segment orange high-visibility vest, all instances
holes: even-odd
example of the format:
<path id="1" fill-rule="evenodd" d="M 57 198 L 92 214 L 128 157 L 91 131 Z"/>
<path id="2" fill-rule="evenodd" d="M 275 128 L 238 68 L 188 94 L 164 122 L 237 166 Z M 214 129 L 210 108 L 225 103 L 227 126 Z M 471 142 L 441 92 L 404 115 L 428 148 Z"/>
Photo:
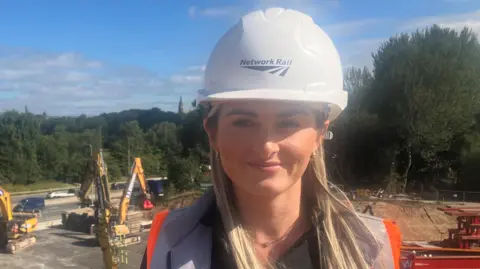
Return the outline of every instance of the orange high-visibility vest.
<path id="1" fill-rule="evenodd" d="M 168 215 L 169 211 L 165 210 L 156 214 L 152 223 L 151 229 L 149 235 L 147 243 L 147 248 L 146 252 L 147 260 L 147 269 L 150 269 L 151 260 L 153 255 L 155 246 L 161 230 L 162 225 L 164 221 Z"/>
<path id="2" fill-rule="evenodd" d="M 394 269 L 400 269 L 401 246 L 402 244 L 401 233 L 399 228 L 395 221 L 386 219 L 383 219 L 383 222 L 387 231 L 392 251 L 392 255 L 394 262 Z"/>

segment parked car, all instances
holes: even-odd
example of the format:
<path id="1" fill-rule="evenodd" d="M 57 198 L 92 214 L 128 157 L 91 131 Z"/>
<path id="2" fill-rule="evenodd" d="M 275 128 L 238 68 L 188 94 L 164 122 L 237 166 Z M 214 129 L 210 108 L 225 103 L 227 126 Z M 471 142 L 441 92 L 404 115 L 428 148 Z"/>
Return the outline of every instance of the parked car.
<path id="1" fill-rule="evenodd" d="M 45 199 L 42 197 L 31 197 L 23 199 L 14 207 L 13 211 L 15 212 L 36 213 L 41 213 L 45 208 Z"/>
<path id="2" fill-rule="evenodd" d="M 75 189 L 70 189 L 67 191 L 57 191 L 49 192 L 46 196 L 47 199 L 61 198 L 68 197 L 72 197 L 76 195 L 76 193 Z"/>

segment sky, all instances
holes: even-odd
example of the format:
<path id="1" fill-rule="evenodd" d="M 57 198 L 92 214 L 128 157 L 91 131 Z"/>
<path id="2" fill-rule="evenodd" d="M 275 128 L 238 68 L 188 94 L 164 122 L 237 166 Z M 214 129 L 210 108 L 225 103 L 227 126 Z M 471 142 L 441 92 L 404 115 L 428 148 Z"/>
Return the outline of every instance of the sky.
<path id="1" fill-rule="evenodd" d="M 238 22 L 241 16 L 253 10 L 274 7 L 292 8 L 309 14 L 332 39 L 340 54 L 343 66 L 372 67 L 371 54 L 377 50 L 380 44 L 391 36 L 403 32 L 410 32 L 436 24 L 460 30 L 467 25 L 480 35 L 480 0 L 406 0 L 400 1 L 358 0 L 131 0 L 0 0 L 0 111 L 14 109 L 22 111 L 26 105 L 29 111 L 36 113 L 45 112 L 49 115 L 94 115 L 105 112 L 116 112 L 132 108 L 145 109 L 156 107 L 175 112 L 181 95 L 187 110 L 196 96 L 196 91 L 202 87 L 203 73 L 209 54 L 218 40 L 227 30 Z"/>

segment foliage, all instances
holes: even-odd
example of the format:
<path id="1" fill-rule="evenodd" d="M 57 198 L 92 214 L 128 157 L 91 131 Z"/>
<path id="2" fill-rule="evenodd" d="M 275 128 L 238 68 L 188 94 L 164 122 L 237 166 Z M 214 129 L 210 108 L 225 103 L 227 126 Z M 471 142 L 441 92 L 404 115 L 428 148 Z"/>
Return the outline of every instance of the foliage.
<path id="1" fill-rule="evenodd" d="M 345 87 L 349 94 L 349 104 L 343 115 L 331 126 L 336 138 L 327 147 L 331 154 L 335 154 L 336 160 L 329 162 L 336 177 L 343 181 L 354 178 L 354 184 L 364 180 L 382 182 L 387 179 L 383 186 L 395 184 L 399 175 L 404 188 L 408 188 L 408 176 L 414 176 L 413 182 L 420 181 L 434 184 L 441 178 L 446 178 L 453 169 L 464 172 L 459 174 L 465 176 L 480 172 L 473 164 L 477 158 L 469 144 L 469 137 L 478 136 L 478 129 L 474 130 L 475 118 L 480 113 L 480 47 L 477 37 L 471 30 L 466 28 L 458 33 L 456 30 L 434 26 L 408 34 L 402 34 L 395 36 L 384 42 L 373 56 L 373 72 L 354 68 L 345 72 Z"/>
<path id="2" fill-rule="evenodd" d="M 189 168 L 186 173 L 181 172 L 179 176 L 172 175 L 174 179 L 179 181 L 173 184 L 180 190 L 192 188 L 193 184 L 186 184 L 185 179 L 196 175 L 196 170 L 200 171 L 199 161 L 194 156 L 207 155 L 208 149 L 197 146 L 202 144 L 194 137 L 189 137 L 182 132 L 193 131 L 188 125 L 183 131 L 183 119 L 171 112 L 165 112 L 155 108 L 150 110 L 132 110 L 115 113 L 104 114 L 93 117 L 49 117 L 45 114 L 37 115 L 27 112 L 8 111 L 0 114 L 0 185 L 8 184 L 9 188 L 21 184 L 29 184 L 42 185 L 43 181 L 63 183 L 80 182 L 84 163 L 90 158 L 90 154 L 96 154 L 101 147 L 108 169 L 112 182 L 126 178 L 135 157 L 140 157 L 147 177 L 154 176 L 166 176 L 171 173 L 168 167 L 176 167 L 181 170 L 185 167 Z M 183 154 L 195 150 L 195 155 Z M 187 147 L 181 144 L 182 137 Z M 196 113 L 194 109 L 189 115 Z"/>

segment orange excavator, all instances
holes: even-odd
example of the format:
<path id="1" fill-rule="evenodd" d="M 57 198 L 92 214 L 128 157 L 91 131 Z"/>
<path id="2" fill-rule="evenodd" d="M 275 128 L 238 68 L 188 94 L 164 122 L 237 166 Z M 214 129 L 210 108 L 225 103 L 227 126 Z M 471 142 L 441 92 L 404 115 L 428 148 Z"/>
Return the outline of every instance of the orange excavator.
<path id="1" fill-rule="evenodd" d="M 138 206 L 145 210 L 149 210 L 153 208 L 153 205 L 150 199 L 150 195 L 148 191 L 148 186 L 147 182 L 145 178 L 144 170 L 142 166 L 141 158 L 136 157 L 130 171 L 131 176 L 128 182 L 121 199 L 120 203 L 119 214 L 119 218 L 120 222 L 124 221 L 128 210 L 128 206 L 130 202 L 134 189 L 135 183 L 137 179 L 140 186 L 142 192 L 138 200 Z"/>

